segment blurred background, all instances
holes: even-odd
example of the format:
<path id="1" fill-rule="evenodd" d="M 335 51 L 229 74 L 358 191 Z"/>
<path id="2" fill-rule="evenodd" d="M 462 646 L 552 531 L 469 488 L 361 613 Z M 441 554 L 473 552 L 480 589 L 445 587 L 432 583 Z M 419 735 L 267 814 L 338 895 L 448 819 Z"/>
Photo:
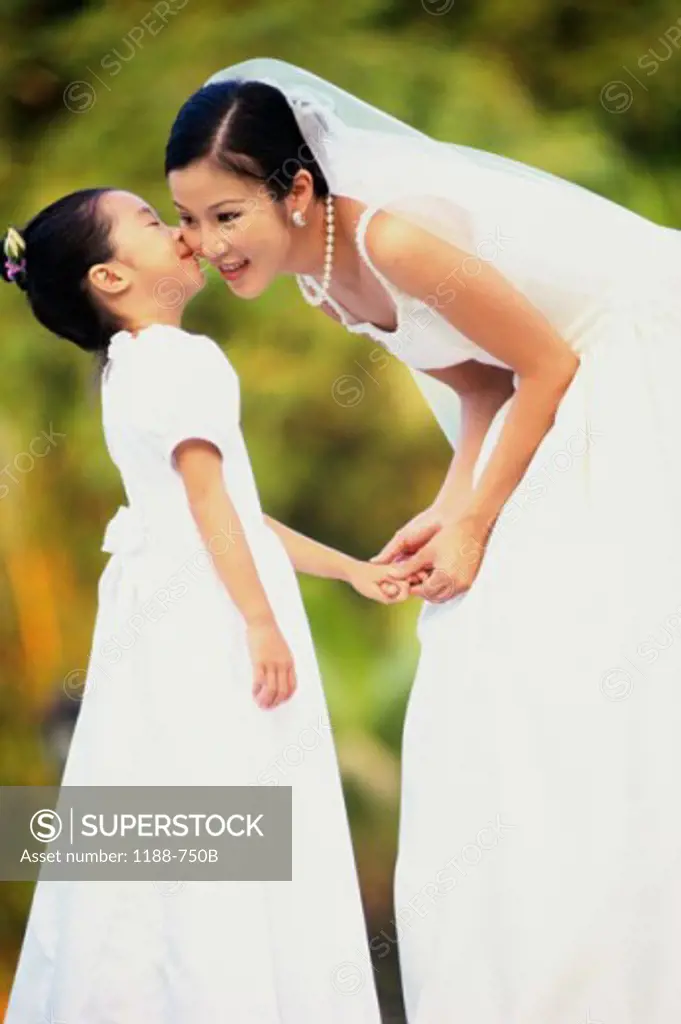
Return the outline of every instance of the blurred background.
<path id="1" fill-rule="evenodd" d="M 272 55 L 307 67 L 437 137 L 494 150 L 571 178 L 658 221 L 681 228 L 681 10 L 670 0 L 350 0 L 324 5 L 312 0 L 2 0 L 0 15 L 0 222 L 20 225 L 42 206 L 74 188 L 109 184 L 139 192 L 173 220 L 162 172 L 165 139 L 180 103 L 214 71 L 247 57 Z M 107 558 L 100 550 L 103 529 L 124 496 L 102 441 L 95 367 L 74 347 L 50 337 L 31 321 L 19 290 L 4 288 L 1 301 L 0 444 L 0 784 L 40 784 L 58 780 L 76 715 L 94 618 L 97 580 Z M 364 558 L 375 553 L 398 526 L 431 502 L 446 469 L 449 449 L 405 368 L 304 305 L 293 281 L 281 281 L 256 303 L 236 302 L 216 277 L 192 306 L 186 326 L 220 339 L 242 378 L 244 429 L 266 511 L 315 538 Z M 304 594 L 321 659 L 343 774 L 386 1023 L 401 1024 L 391 891 L 396 841 L 401 727 L 418 652 L 415 637 L 417 601 L 389 609 L 363 601 L 340 583 L 302 579 Z M 0 882 L 0 1010 L 4 1008 L 31 898 L 31 886 Z"/>

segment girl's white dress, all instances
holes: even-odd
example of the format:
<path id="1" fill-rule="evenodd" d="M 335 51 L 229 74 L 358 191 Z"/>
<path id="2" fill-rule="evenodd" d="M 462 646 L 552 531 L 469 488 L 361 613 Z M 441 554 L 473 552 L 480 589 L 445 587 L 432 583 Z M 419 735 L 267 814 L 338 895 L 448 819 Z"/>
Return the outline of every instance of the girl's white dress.
<path id="1" fill-rule="evenodd" d="M 328 715 L 306 616 L 293 567 L 279 539 L 265 524 L 240 427 L 238 378 L 226 357 L 211 339 L 166 326 L 153 326 L 134 337 L 124 331 L 113 337 L 102 387 L 104 430 L 109 452 L 121 472 L 129 504 L 119 510 L 107 529 L 104 548 L 112 554 L 99 583 L 99 604 L 85 693 L 62 781 L 64 785 L 120 786 L 127 785 L 285 785 L 293 788 L 293 882 L 37 882 L 5 1024 L 380 1024 L 344 801 Z M 191 516 L 180 476 L 171 463 L 172 450 L 182 439 L 207 438 L 223 452 L 224 477 L 278 621 L 294 653 L 300 688 L 291 700 L 275 710 L 259 710 L 251 696 L 251 672 L 243 621 L 215 571 Z M 220 551 L 234 541 L 235 524 L 210 542 Z"/>
<path id="2" fill-rule="evenodd" d="M 679 235 L 614 206 L 605 207 L 611 222 L 608 235 L 570 208 L 572 190 L 555 193 L 518 176 L 516 202 L 500 212 L 502 246 L 497 262 L 512 274 L 519 251 L 536 272 L 516 282 L 581 356 L 581 365 L 557 411 L 556 419 L 496 523 L 479 574 L 469 592 L 441 605 L 425 605 L 419 624 L 421 656 L 407 711 L 403 741 L 403 782 L 395 910 L 408 1024 L 670 1024 L 681 1019 L 681 655 L 681 245 Z M 335 311 L 352 331 L 367 334 L 413 368 L 441 367 L 472 360 L 503 366 L 423 303 L 395 289 L 372 265 L 364 235 L 375 209 L 368 205 L 357 228 L 357 249 L 395 301 L 400 327 L 392 335 Z M 477 480 L 503 427 L 512 398 L 492 421 L 475 469 Z M 616 267 L 604 257 L 620 240 L 621 258 Z M 367 155 L 363 168 L 398 166 Z M 492 224 L 480 226 L 479 238 L 492 238 Z M 552 260 L 539 243 L 544 232 Z"/>

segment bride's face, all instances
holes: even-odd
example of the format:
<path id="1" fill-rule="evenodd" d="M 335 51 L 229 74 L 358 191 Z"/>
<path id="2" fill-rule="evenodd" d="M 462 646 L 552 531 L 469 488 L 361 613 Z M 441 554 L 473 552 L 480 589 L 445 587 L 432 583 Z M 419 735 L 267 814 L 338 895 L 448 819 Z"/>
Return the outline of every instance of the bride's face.
<path id="1" fill-rule="evenodd" d="M 286 271 L 291 239 L 288 200 L 274 201 L 261 182 L 224 171 L 207 158 L 168 174 L 168 183 L 179 214 L 183 237 L 191 249 L 214 265 L 232 292 L 240 298 L 254 298 L 260 295 L 278 274 Z"/>

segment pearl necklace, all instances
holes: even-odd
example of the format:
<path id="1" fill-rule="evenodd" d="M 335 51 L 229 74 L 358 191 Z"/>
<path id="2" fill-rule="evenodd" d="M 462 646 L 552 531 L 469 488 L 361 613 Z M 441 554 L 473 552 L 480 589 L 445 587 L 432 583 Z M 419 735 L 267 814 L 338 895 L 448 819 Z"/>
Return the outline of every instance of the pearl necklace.
<path id="1" fill-rule="evenodd" d="M 327 298 L 332 276 L 335 235 L 335 225 L 333 196 L 329 193 L 325 199 L 326 245 L 325 251 L 324 264 L 321 286 L 315 283 L 315 292 L 311 292 L 306 288 L 306 297 L 313 306 L 320 306 Z"/>

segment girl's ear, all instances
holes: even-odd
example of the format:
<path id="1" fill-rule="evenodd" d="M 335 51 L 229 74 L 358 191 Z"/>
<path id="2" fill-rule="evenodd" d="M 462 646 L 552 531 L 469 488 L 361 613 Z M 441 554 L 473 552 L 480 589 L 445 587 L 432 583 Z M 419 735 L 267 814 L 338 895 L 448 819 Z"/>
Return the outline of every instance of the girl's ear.
<path id="1" fill-rule="evenodd" d="M 118 295 L 125 291 L 130 285 L 130 281 L 124 269 L 120 264 L 112 263 L 105 264 L 95 264 L 88 270 L 88 283 L 94 291 L 104 296 Z"/>

